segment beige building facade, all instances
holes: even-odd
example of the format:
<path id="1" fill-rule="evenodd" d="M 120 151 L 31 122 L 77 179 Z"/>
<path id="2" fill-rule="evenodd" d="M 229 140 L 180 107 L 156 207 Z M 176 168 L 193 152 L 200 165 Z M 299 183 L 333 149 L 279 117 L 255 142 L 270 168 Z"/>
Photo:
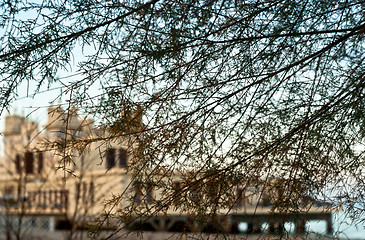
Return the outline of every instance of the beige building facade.
<path id="1" fill-rule="evenodd" d="M 122 137 L 108 142 L 108 132 L 94 127 L 92 119 L 78 117 L 77 109 L 71 108 L 67 111 L 58 106 L 48 108 L 47 124 L 40 129 L 37 123 L 29 120 L 23 116 L 13 115 L 7 116 L 5 120 L 4 139 L 4 155 L 1 160 L 0 174 L 0 192 L 1 206 L 0 210 L 2 215 L 43 217 L 50 216 L 53 220 L 50 229 L 59 229 L 72 227 L 81 228 L 91 224 L 100 224 L 101 228 L 119 227 L 129 223 L 144 221 L 157 230 L 166 230 L 173 229 L 184 224 L 189 226 L 190 231 L 202 231 L 205 226 L 194 221 L 189 214 L 176 207 L 182 201 L 194 201 L 194 197 L 200 197 L 199 201 L 213 202 L 214 197 L 207 194 L 198 194 L 197 190 L 188 190 L 193 199 L 184 199 L 179 192 L 184 185 L 178 172 L 170 172 L 166 179 L 171 188 L 169 192 L 164 189 L 154 187 L 154 176 L 151 177 L 151 184 L 146 183 L 143 186 L 136 181 L 136 173 L 132 174 L 127 170 L 133 156 L 133 151 L 138 143 L 131 137 Z M 273 209 L 273 203 L 279 197 L 274 192 L 267 196 L 253 187 L 242 189 L 238 186 L 232 186 L 233 197 L 232 202 L 232 207 L 217 210 L 223 230 L 229 232 L 241 222 L 246 222 L 250 224 L 249 232 L 260 228 L 263 222 L 268 222 L 283 232 L 283 220 L 295 223 L 297 230 L 304 229 L 305 221 L 312 219 L 321 219 L 327 221 L 328 232 L 332 232 L 331 212 L 323 207 L 319 208 L 303 206 L 305 213 L 286 215 Z M 103 217 L 116 215 L 127 212 L 128 219 L 111 221 Z M 163 211 L 159 211 L 158 203 L 171 196 L 171 206 L 165 206 Z M 165 181 L 165 179 L 156 177 L 157 181 Z"/>
<path id="2" fill-rule="evenodd" d="M 93 127 L 93 121 L 89 119 L 79 119 L 76 108 L 65 111 L 59 106 L 48 108 L 48 122 L 40 131 L 38 124 L 22 116 L 14 115 L 6 116 L 3 134 L 4 140 L 4 154 L 1 159 L 0 194 L 2 207 L 0 211 L 15 214 L 40 216 L 45 215 L 56 216 L 56 223 L 70 222 L 84 224 L 105 211 L 104 201 L 126 191 L 128 175 L 125 169 L 130 158 L 128 140 L 120 140 L 106 144 L 97 140 L 90 142 L 94 139 L 104 139 L 106 132 Z"/>

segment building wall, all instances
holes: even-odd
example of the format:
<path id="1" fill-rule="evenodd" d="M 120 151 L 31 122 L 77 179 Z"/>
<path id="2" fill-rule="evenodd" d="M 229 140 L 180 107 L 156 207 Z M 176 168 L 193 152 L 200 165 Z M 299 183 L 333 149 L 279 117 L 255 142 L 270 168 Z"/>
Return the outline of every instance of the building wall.
<path id="1" fill-rule="evenodd" d="M 48 121 L 43 130 L 39 130 L 37 124 L 21 116 L 12 115 L 6 117 L 6 123 L 4 133 L 4 154 L 0 171 L 0 185 L 1 211 L 29 214 L 62 216 L 71 221 L 81 225 L 89 222 L 93 218 L 102 216 L 103 213 L 109 214 L 127 211 L 132 215 L 145 215 L 153 213 L 172 216 L 185 215 L 190 211 L 189 206 L 182 210 L 178 207 L 182 202 L 194 205 L 195 198 L 202 203 L 207 204 L 207 210 L 213 209 L 216 196 L 210 195 L 209 191 L 201 193 L 201 189 L 192 188 L 181 191 L 185 184 L 180 173 L 176 171 L 166 171 L 167 175 L 151 174 L 151 183 L 165 181 L 165 187 L 157 188 L 145 181 L 141 185 L 138 181 L 138 172 L 126 171 L 132 157 L 132 150 L 138 146 L 134 139 L 124 137 L 114 141 L 104 141 L 108 136 L 108 131 L 94 128 L 92 119 L 78 119 L 77 110 L 73 108 L 65 112 L 59 107 L 51 107 L 48 112 Z M 276 201 L 280 194 L 268 191 L 262 186 L 258 188 L 248 186 L 243 189 L 238 186 L 232 185 L 230 190 L 232 195 L 232 203 L 225 208 L 214 209 L 218 213 L 224 215 L 228 213 L 241 215 L 268 214 L 275 211 L 272 203 Z M 160 203 L 169 205 L 160 209 Z M 26 166 L 33 165 L 32 169 Z"/>
<path id="2" fill-rule="evenodd" d="M 103 201 L 124 191 L 123 181 L 128 178 L 124 168 L 130 158 L 127 152 L 127 140 L 122 140 L 106 144 L 102 141 L 96 141 L 85 147 L 81 146 L 83 142 L 102 137 L 103 131 L 94 128 L 91 119 L 78 119 L 76 108 L 66 113 L 59 107 L 53 107 L 48 109 L 48 122 L 40 132 L 38 124 L 29 120 L 22 116 L 12 115 L 6 117 L 4 134 L 4 155 L 1 160 L 0 193 L 2 199 L 10 199 L 8 203 L 2 202 L 3 205 L 7 205 L 15 211 L 22 211 L 28 213 L 50 213 L 65 214 L 69 219 L 95 215 L 103 211 L 104 207 Z M 116 160 L 114 164 L 110 164 L 112 159 Z"/>

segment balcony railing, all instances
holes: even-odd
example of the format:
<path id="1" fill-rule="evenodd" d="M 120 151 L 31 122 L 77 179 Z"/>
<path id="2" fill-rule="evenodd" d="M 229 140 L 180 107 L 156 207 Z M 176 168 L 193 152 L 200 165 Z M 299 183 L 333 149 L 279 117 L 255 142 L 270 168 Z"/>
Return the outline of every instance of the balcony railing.
<path id="1" fill-rule="evenodd" d="M 47 210 L 63 210 L 67 209 L 68 203 L 68 190 L 38 190 L 36 191 L 28 191 L 26 197 L 24 198 L 25 206 L 28 209 Z"/>
<path id="2" fill-rule="evenodd" d="M 1 211 L 13 212 L 16 213 L 22 211 L 26 213 L 64 213 L 67 209 L 69 198 L 69 194 L 68 190 L 37 190 L 35 191 L 27 191 L 25 196 L 20 197 L 16 195 L 11 195 L 1 196 Z"/>

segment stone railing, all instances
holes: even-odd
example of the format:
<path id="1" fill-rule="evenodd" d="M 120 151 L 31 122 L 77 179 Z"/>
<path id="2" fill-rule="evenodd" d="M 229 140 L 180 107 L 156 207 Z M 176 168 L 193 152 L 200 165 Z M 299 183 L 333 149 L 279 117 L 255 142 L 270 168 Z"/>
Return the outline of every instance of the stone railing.
<path id="1" fill-rule="evenodd" d="M 28 191 L 25 197 L 24 198 L 24 205 L 26 209 L 31 210 L 47 210 L 58 211 L 56 210 L 62 211 L 67 209 L 68 203 L 68 194 L 69 194 L 68 190 L 39 190 L 35 191 Z"/>

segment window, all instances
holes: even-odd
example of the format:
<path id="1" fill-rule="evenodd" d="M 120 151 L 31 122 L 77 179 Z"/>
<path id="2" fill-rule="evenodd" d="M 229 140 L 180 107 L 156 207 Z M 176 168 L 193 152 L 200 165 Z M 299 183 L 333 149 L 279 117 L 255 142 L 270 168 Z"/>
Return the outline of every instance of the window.
<path id="1" fill-rule="evenodd" d="M 4 193 L 4 195 L 12 195 L 14 192 L 14 187 L 12 186 L 5 186 Z"/>
<path id="2" fill-rule="evenodd" d="M 264 207 L 268 207 L 272 205 L 271 202 L 270 195 L 266 192 L 264 191 L 262 194 L 261 202 L 261 206 Z"/>
<path id="3" fill-rule="evenodd" d="M 92 180 L 90 183 L 89 189 L 90 187 L 89 191 L 90 197 L 90 202 L 93 203 L 94 203 L 95 199 L 93 198 L 95 198 L 94 193 L 95 189 L 94 191 L 94 183 Z"/>
<path id="4" fill-rule="evenodd" d="M 33 172 L 33 168 L 34 160 L 33 153 L 31 152 L 26 152 L 25 155 L 25 168 L 26 174 L 32 174 Z"/>
<path id="5" fill-rule="evenodd" d="M 117 152 L 117 149 L 112 148 L 108 148 L 106 152 L 106 167 L 108 170 L 116 166 L 118 160 L 118 163 L 119 167 L 123 167 L 127 166 L 128 162 L 128 154 L 126 150 L 122 148 L 120 148 Z"/>
<path id="6" fill-rule="evenodd" d="M 85 205 L 88 201 L 88 196 L 87 183 L 85 182 L 83 182 L 82 187 L 82 200 Z"/>
<path id="7" fill-rule="evenodd" d="M 80 199 L 81 195 L 81 187 L 80 182 L 76 182 L 75 184 L 76 194 L 76 199 L 75 197 L 76 201 L 77 203 Z"/>
<path id="8" fill-rule="evenodd" d="M 41 173 L 43 169 L 43 153 L 39 152 L 34 157 L 34 153 L 30 152 L 25 152 L 24 157 L 23 159 L 19 154 L 16 155 L 15 160 L 15 168 L 17 173 L 20 174 L 21 172 L 25 172 L 26 174 Z"/>
<path id="9" fill-rule="evenodd" d="M 241 188 L 237 188 L 236 193 L 236 207 L 239 208 L 243 207 L 243 189 Z"/>
<path id="10" fill-rule="evenodd" d="M 199 185 L 198 187 L 195 183 L 195 185 L 192 185 L 191 188 L 190 192 L 191 196 L 191 201 L 196 204 L 200 204 L 200 203 L 202 199 L 201 197 L 202 197 L 200 193 L 201 190 L 199 189 Z"/>
<path id="11" fill-rule="evenodd" d="M 181 196 L 181 183 L 179 182 L 174 182 L 173 185 L 174 194 L 173 197 L 175 205 L 176 205 L 180 204 Z"/>
<path id="12" fill-rule="evenodd" d="M 15 158 L 16 173 L 17 172 L 19 174 L 21 170 L 21 158 L 19 154 L 17 154 Z"/>
<path id="13" fill-rule="evenodd" d="M 42 172 L 43 168 L 43 154 L 44 153 L 40 152 L 38 154 L 38 173 L 40 174 Z"/>
<path id="14" fill-rule="evenodd" d="M 121 148 L 119 150 L 119 167 L 123 167 L 127 166 L 128 162 L 128 158 L 127 151 L 125 149 Z"/>
<path id="15" fill-rule="evenodd" d="M 209 181 L 206 185 L 207 191 L 207 200 L 212 204 L 217 205 L 219 200 L 219 192 L 218 194 L 219 183 Z"/>
<path id="16" fill-rule="evenodd" d="M 106 151 L 106 166 L 108 170 L 114 167 L 115 165 L 115 151 L 116 153 L 115 149 L 111 148 Z"/>
<path id="17" fill-rule="evenodd" d="M 153 186 L 150 182 L 148 185 L 147 183 L 146 196 L 146 203 L 151 203 L 153 200 Z"/>
<path id="18" fill-rule="evenodd" d="M 134 192 L 135 190 L 134 200 L 135 204 L 140 204 L 142 200 L 143 195 L 142 194 L 142 189 L 140 184 L 139 183 L 135 183 L 137 184 L 134 184 Z"/>

